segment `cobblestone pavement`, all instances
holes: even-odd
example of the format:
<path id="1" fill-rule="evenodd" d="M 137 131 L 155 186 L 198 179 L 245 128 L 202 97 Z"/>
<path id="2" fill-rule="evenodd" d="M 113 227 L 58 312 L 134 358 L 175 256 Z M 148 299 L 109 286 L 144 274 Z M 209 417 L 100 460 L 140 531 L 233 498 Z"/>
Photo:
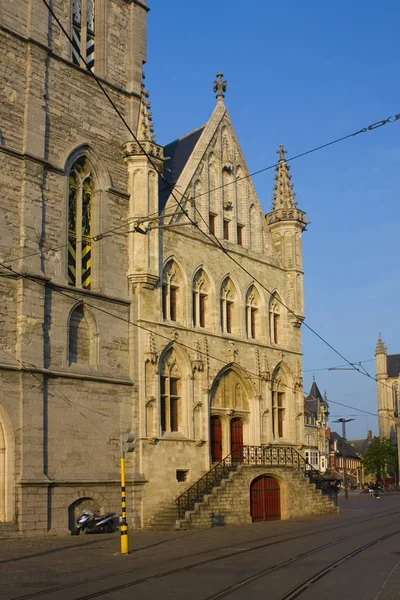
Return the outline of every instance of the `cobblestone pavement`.
<path id="1" fill-rule="evenodd" d="M 378 500 L 357 494 L 346 500 L 340 499 L 341 514 L 292 520 L 182 531 L 130 531 L 130 555 L 120 556 L 120 538 L 118 533 L 59 537 L 0 539 L 0 600 L 8 600 L 44 589 L 107 574 L 110 575 L 111 584 L 115 583 L 119 571 L 130 569 L 156 569 L 159 564 L 173 561 L 173 567 L 191 557 L 207 557 L 207 552 L 220 549 L 221 553 L 259 543 L 271 542 L 279 537 L 293 536 L 327 530 L 327 539 L 332 528 L 341 527 L 346 531 L 346 526 L 359 519 L 374 519 L 374 515 L 386 511 L 400 510 L 400 495 L 388 495 Z M 396 567 L 387 581 L 394 589 L 398 582 L 399 571 Z"/>

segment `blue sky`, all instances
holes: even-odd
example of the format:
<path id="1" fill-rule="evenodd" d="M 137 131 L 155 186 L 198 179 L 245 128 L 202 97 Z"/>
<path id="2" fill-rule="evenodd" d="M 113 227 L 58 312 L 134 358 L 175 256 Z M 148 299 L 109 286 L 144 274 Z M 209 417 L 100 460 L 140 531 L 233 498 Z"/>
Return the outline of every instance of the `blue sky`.
<path id="1" fill-rule="evenodd" d="M 400 79 L 398 73 L 398 25 L 400 18 L 400 3 L 390 0 L 380 3 L 370 0 L 346 2 L 297 1 L 273 2 L 266 0 L 203 0 L 199 2 L 184 0 L 150 0 L 148 20 L 148 60 L 145 68 L 158 143 L 166 144 L 205 123 L 214 107 L 215 100 L 212 88 L 216 73 L 221 70 L 229 83 L 225 101 L 250 172 L 275 163 L 278 144 L 284 143 L 289 157 L 353 132 L 400 111 Z M 400 353 L 397 322 L 400 285 L 397 273 L 400 181 L 400 125 L 398 121 L 294 161 L 291 168 L 298 203 L 311 223 L 303 237 L 305 280 L 305 310 L 307 323 L 352 362 L 373 359 L 379 330 L 390 353 Z M 321 391 L 327 390 L 331 415 L 356 415 L 357 411 L 334 405 L 336 401 L 376 413 L 376 383 L 356 372 L 318 370 L 325 367 L 340 365 L 344 362 L 309 331 L 303 328 L 304 388 L 309 391 L 314 370 Z M 270 208 L 274 171 L 270 170 L 253 178 L 264 212 Z M 365 436 L 368 428 L 377 434 L 377 418 L 360 414 L 347 428 L 348 438 Z M 373 360 L 363 365 L 374 376 L 375 366 Z"/>

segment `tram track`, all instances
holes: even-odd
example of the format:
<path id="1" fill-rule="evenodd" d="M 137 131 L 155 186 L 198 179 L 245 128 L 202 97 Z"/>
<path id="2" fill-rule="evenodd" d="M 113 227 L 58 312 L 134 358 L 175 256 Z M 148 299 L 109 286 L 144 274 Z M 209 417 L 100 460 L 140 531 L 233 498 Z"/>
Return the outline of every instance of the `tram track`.
<path id="1" fill-rule="evenodd" d="M 325 550 L 339 543 L 358 536 L 362 534 L 362 532 L 332 542 L 301 554 L 263 570 L 256 574 L 251 576 L 208 597 L 202 600 L 221 600 L 275 571 L 282 569 L 292 564 L 323 550 Z M 303 592 L 308 590 L 318 581 L 331 572 L 331 571 L 350 559 L 380 542 L 400 534 L 400 529 L 398 529 L 373 540 L 348 553 L 330 564 L 319 572 L 311 576 L 295 587 L 288 593 L 278 599 L 281 600 L 293 600 L 301 596 Z M 79 598 L 79 600 L 86 600 L 86 598 Z"/>
<path id="2" fill-rule="evenodd" d="M 226 554 L 216 556 L 215 553 L 231 548 L 231 546 L 222 546 L 212 550 L 208 549 L 201 552 L 196 552 L 189 555 L 180 555 L 166 560 L 111 572 L 104 575 L 57 586 L 15 597 L 11 600 L 26 600 L 36 598 L 44 598 L 48 595 L 91 584 L 117 576 L 132 574 L 149 568 L 159 567 L 178 560 L 187 559 L 201 555 L 208 554 L 206 559 L 157 573 L 82 596 L 77 596 L 73 600 L 88 600 L 131 587 L 186 571 L 197 567 L 231 558 L 273 546 L 302 539 L 348 527 L 349 523 L 347 522 L 337 526 L 316 530 L 293 536 L 288 536 L 271 541 L 271 536 L 268 536 L 268 542 L 233 551 Z M 271 572 L 281 569 L 290 564 L 337 544 L 364 534 L 365 529 L 320 546 L 268 568 L 257 574 L 241 582 L 205 599 L 206 600 L 217 600 L 228 596 L 237 590 L 266 575 Z M 374 517 L 374 521 L 399 515 L 400 511 L 389 511 Z M 355 526 L 370 522 L 370 517 L 350 522 Z M 368 531 L 381 527 L 380 524 Z M 241 543 L 251 543 L 251 539 Z M 391 534 L 396 535 L 400 530 Z"/>
<path id="3" fill-rule="evenodd" d="M 374 540 L 345 555 L 339 559 L 333 562 L 329 565 L 304 581 L 299 585 L 294 588 L 287 594 L 279 600 L 294 600 L 302 595 L 302 593 L 308 590 L 317 582 L 327 575 L 333 570 L 357 555 L 375 545 L 399 534 L 400 530 L 397 530 Z"/>

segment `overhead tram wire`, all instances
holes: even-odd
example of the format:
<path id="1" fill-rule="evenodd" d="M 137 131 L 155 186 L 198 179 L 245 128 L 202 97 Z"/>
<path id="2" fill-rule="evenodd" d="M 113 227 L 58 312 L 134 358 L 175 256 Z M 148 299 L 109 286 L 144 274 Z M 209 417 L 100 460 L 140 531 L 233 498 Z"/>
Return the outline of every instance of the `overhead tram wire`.
<path id="1" fill-rule="evenodd" d="M 178 340 L 174 340 L 170 337 L 161 333 L 154 331 L 149 328 L 134 322 L 124 317 L 120 316 L 89 302 L 81 296 L 81 300 L 84 305 L 109 316 L 113 317 L 148 333 L 150 333 L 163 339 L 170 343 L 170 342 L 174 341 L 175 344 L 179 345 L 188 350 L 219 362 L 224 366 L 226 366 L 230 363 L 203 350 L 193 347 Z M 52 291 L 68 298 L 77 302 L 77 297 L 63 290 L 57 289 L 57 285 L 46 282 L 42 282 L 33 276 L 18 272 L 11 267 L 0 262 L 0 266 L 8 270 L 18 277 L 31 281 L 43 287 L 50 286 Z M 252 378 L 259 378 L 258 374 L 252 372 L 244 367 L 241 368 Z M 72 288 L 78 291 L 74 293 L 79 295 L 79 288 Z"/>
<path id="2" fill-rule="evenodd" d="M 170 190 L 172 195 L 175 190 L 184 200 L 190 200 L 186 196 L 177 190 L 173 186 L 156 167 L 152 160 L 138 140 L 130 127 L 104 88 L 101 82 L 88 65 L 82 54 L 78 52 L 81 59 L 86 66 L 86 69 L 96 82 L 134 139 L 139 145 L 143 153 L 148 159 L 159 176 L 166 186 L 159 191 Z M 285 159 L 287 163 L 342 141 L 354 136 L 377 128 L 400 119 L 400 114 L 397 114 L 375 123 L 357 131 L 346 135 L 291 157 Z M 234 181 L 226 183 L 196 196 L 199 198 L 211 192 L 216 191 L 240 181 L 270 170 L 276 167 L 279 163 L 275 163 L 268 166 L 248 174 L 241 177 L 237 177 Z M 6 261 L 10 263 L 39 254 L 45 254 L 49 252 L 66 248 L 69 244 L 64 244 L 29 254 Z M 72 46 L 72 40 L 60 21 L 46 0 L 43 1 L 46 7 L 55 20 Z M 107 235 L 117 230 L 130 226 L 125 224 L 100 233 L 93 237 L 93 241 L 98 241 Z M 130 229 L 122 234 L 132 233 Z M 138 217 L 138 221 L 143 221 L 143 217 Z M 171 215 L 164 215 L 159 218 L 164 218 Z M 159 215 L 159 211 L 152 214 Z M 147 215 L 146 219 L 152 216 L 152 215 Z"/>
<path id="3" fill-rule="evenodd" d="M 334 370 L 342 368 L 347 366 L 347 363 L 342 365 L 338 365 L 334 367 L 327 367 L 323 368 L 311 369 L 303 370 L 303 373 L 316 372 L 330 370 Z M 367 360 L 358 361 L 354 361 L 353 365 L 361 366 L 363 363 L 376 361 L 374 360 L 376 359 L 365 359 Z"/>
<path id="4" fill-rule="evenodd" d="M 93 309 L 122 321 L 128 324 L 162 338 L 169 342 L 174 341 L 175 344 L 221 363 L 227 367 L 229 363 L 204 351 L 188 345 L 178 340 L 173 340 L 169 337 L 138 324 L 130 320 L 110 312 L 84 300 L 83 301 L 85 305 Z M 353 406 L 342 403 L 329 399 L 329 403 L 337 405 L 369 415 L 378 418 L 378 414 Z M 36 368 L 40 372 L 40 369 L 34 365 L 25 365 L 12 355 L 3 350 L 8 355 L 21 365 L 22 369 L 32 375 L 42 384 L 40 378 L 29 370 L 29 367 Z M 18 273 L 10 267 L 6 267 L 9 270 L 19 277 L 29 280 L 45 288 L 47 284 L 25 274 Z M 76 297 L 64 291 L 58 289 L 54 286 L 51 290 L 75 301 Z M 250 379 L 259 379 L 259 374 L 254 373 L 245 367 L 242 367 Z M 296 388 L 282 382 L 282 386 L 293 391 L 298 391 Z M 76 404 L 75 402 L 68 400 L 54 394 L 53 395 L 71 404 Z M 390 420 L 390 417 L 382 416 Z M 271 382 L 272 378 L 266 381 Z M 6 266 L 0 263 L 0 266 Z M 45 375 L 47 373 L 40 373 Z"/>
<path id="5" fill-rule="evenodd" d="M 43 380 L 39 377 L 38 373 L 44 377 L 44 376 L 48 375 L 43 368 L 31 363 L 24 363 L 3 348 L 0 348 L 0 351 L 7 355 L 20 365 L 22 371 L 27 373 L 37 380 L 44 391 L 44 387 Z M 48 396 L 57 398 L 61 400 L 71 407 L 77 408 L 79 413 L 86 419 L 90 421 L 89 417 L 83 413 L 78 409 L 81 408 L 91 412 L 89 413 L 95 413 L 103 417 L 110 418 L 109 415 L 91 407 L 90 408 L 71 400 L 65 395 L 48 391 Z M 11 363 L 8 367 L 15 367 Z M 35 369 L 36 373 L 31 370 Z M 102 428 L 97 425 L 97 427 Z"/>
<path id="6" fill-rule="evenodd" d="M 163 181 L 171 191 L 171 195 L 183 213 L 188 219 L 201 233 L 227 256 L 266 291 L 272 296 L 272 292 L 268 289 L 232 256 L 229 253 L 219 241 L 212 235 L 207 235 L 190 216 L 187 210 L 183 207 L 181 202 L 176 198 L 172 184 L 170 184 L 154 163 L 151 156 L 147 153 L 127 122 L 95 73 L 88 67 L 84 57 L 79 51 L 79 56 L 86 66 L 87 70 L 94 79 L 132 136 L 132 138 L 137 144 L 150 163 Z M 291 159 L 298 158 L 362 133 L 376 129 L 388 123 L 394 122 L 400 119 L 400 113 L 374 123 L 357 131 L 322 145 L 316 148 L 305 152 L 296 156 Z M 349 365 L 361 374 L 377 381 L 377 379 L 358 369 L 339 351 L 326 340 L 304 320 L 303 323 L 311 332 Z M 72 38 L 69 35 L 49 4 L 46 0 L 42 0 L 62 31 L 69 41 L 72 48 L 73 44 Z M 209 225 L 204 219 L 197 207 L 194 205 L 196 211 L 205 224 L 207 229 L 211 232 Z M 280 298 L 277 298 L 281 305 L 293 315 L 297 316 L 290 308 L 286 306 Z M 181 197 L 186 201 L 190 200 L 185 195 L 178 191 Z M 274 167 L 268 167 L 257 172 L 256 174 L 267 170 Z"/>
<path id="7" fill-rule="evenodd" d="M 92 76 L 131 135 L 134 140 L 139 146 L 140 150 L 150 163 L 167 187 L 163 189 L 169 189 L 174 199 L 178 202 L 174 195 L 175 190 L 185 200 L 191 200 L 182 193 L 175 189 L 173 185 L 167 180 L 154 163 L 151 156 L 147 152 L 134 133 L 126 120 L 104 87 L 100 80 L 88 65 L 80 50 L 78 53 L 80 58 L 85 65 L 88 73 Z M 394 122 L 400 119 L 400 113 L 392 115 L 384 120 L 380 120 L 355 132 L 346 135 L 294 156 L 284 159 L 289 162 L 350 138 L 362 133 L 376 129 L 388 123 Z M 51 7 L 47 0 L 42 0 L 45 5 L 70 43 L 72 48 L 74 42 Z M 251 173 L 214 189 L 213 191 L 231 185 L 237 181 L 248 178 L 274 168 L 279 163 L 274 164 Z M 185 214 L 187 213 L 181 208 Z"/>

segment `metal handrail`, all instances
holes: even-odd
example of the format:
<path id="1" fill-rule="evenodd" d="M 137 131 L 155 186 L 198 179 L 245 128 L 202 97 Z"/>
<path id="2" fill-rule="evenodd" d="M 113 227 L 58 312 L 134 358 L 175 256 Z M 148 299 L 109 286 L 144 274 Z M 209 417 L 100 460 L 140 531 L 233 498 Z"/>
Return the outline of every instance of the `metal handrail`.
<path id="1" fill-rule="evenodd" d="M 240 464 L 270 466 L 288 466 L 294 468 L 308 477 L 310 482 L 315 484 L 317 489 L 336 503 L 337 499 L 337 489 L 295 449 L 290 446 L 244 446 L 240 445 L 191 486 L 175 500 L 178 509 L 179 519 L 183 519 L 186 511 L 194 510 L 195 504 L 203 501 L 204 496 L 211 493 L 214 487 L 219 486 L 222 481 L 228 477 L 231 472 L 236 471 Z M 243 451 L 238 455 L 239 447 Z"/>
<path id="2" fill-rule="evenodd" d="M 230 472 L 236 471 L 238 466 L 242 462 L 240 456 L 238 460 L 235 460 L 238 448 L 236 448 L 219 463 L 218 463 L 209 471 L 197 481 L 175 500 L 178 508 L 179 519 L 183 519 L 186 511 L 194 509 L 195 504 L 202 501 L 205 495 L 209 494 L 216 487 L 225 479 L 228 477 Z"/>

